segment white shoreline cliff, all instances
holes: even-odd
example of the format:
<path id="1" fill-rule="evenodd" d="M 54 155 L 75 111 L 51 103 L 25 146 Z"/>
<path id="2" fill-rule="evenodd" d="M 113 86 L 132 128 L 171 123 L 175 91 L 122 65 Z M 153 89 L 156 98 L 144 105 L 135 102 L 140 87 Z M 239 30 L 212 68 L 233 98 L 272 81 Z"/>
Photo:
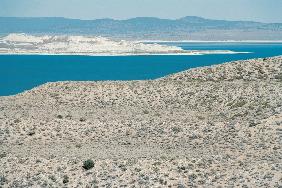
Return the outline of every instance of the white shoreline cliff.
<path id="1" fill-rule="evenodd" d="M 126 41 L 122 40 L 120 41 L 116 41 L 101 37 L 81 36 L 50 36 L 46 35 L 42 36 L 36 36 L 24 34 L 10 34 L 0 39 L 0 54 L 27 54 L 68 55 L 87 55 L 91 56 L 102 55 L 144 55 L 198 55 L 211 54 L 225 54 L 244 53 L 248 52 L 236 52 L 228 50 L 215 50 L 211 51 L 207 50 L 200 51 L 190 50 L 183 50 L 181 47 L 156 44 L 146 44 L 139 42 Z"/>

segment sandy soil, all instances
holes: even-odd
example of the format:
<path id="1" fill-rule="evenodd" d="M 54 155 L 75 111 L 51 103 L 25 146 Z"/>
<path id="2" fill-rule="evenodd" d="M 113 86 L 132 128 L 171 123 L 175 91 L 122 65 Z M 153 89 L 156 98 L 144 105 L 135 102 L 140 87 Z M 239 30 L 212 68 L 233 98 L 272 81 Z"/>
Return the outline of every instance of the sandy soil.
<path id="1" fill-rule="evenodd" d="M 122 82 L 64 82 L 48 83 L 32 90 L 14 96 L 0 97 L 0 187 L 180 187 L 282 187 L 282 57 L 269 58 L 240 61 L 190 70 L 155 80 Z M 94 167 L 86 170 L 83 163 L 89 159 L 94 161 Z"/>

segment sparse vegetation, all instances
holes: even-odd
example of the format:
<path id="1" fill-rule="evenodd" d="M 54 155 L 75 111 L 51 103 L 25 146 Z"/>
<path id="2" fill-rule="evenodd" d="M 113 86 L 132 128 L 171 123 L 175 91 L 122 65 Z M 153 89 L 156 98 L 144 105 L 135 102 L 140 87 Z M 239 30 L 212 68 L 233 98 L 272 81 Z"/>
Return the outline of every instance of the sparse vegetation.
<path id="1" fill-rule="evenodd" d="M 276 75 L 275 78 L 276 79 L 280 81 L 282 81 L 282 73 L 280 73 Z"/>
<path id="2" fill-rule="evenodd" d="M 7 180 L 4 176 L 0 176 L 0 185 L 3 185 L 7 182 Z M 0 186 L 0 187 L 1 187 L 2 186 Z"/>
<path id="3" fill-rule="evenodd" d="M 90 159 L 89 159 L 85 161 L 84 160 L 83 167 L 86 171 L 87 170 L 92 169 L 94 166 L 94 161 Z"/>
<path id="4" fill-rule="evenodd" d="M 8 155 L 5 153 L 1 153 L 0 155 L 0 159 L 6 157 Z"/>
<path id="5" fill-rule="evenodd" d="M 78 120 L 81 122 L 85 122 L 86 120 L 87 119 L 83 117 Z"/>
<path id="6" fill-rule="evenodd" d="M 64 117 L 61 115 L 57 115 L 58 120 L 59 119 L 62 119 Z"/>
<path id="7" fill-rule="evenodd" d="M 149 114 L 149 111 L 147 110 L 143 110 L 144 115 L 145 114 Z"/>
<path id="8" fill-rule="evenodd" d="M 69 177 L 66 175 L 64 175 L 63 178 L 63 183 L 66 184 L 69 182 Z"/>
<path id="9" fill-rule="evenodd" d="M 27 134 L 30 136 L 33 136 L 35 133 L 35 131 L 33 130 L 29 130 Z"/>
<path id="10" fill-rule="evenodd" d="M 172 130 L 174 134 L 178 134 L 178 133 L 182 132 L 182 128 L 178 127 L 172 127 Z"/>
<path id="11" fill-rule="evenodd" d="M 16 124 L 22 122 L 18 119 L 15 119 L 14 122 Z"/>
<path id="12" fill-rule="evenodd" d="M 50 179 L 54 182 L 56 182 L 57 179 L 56 178 L 54 175 L 50 175 L 49 178 Z"/>
<path id="13" fill-rule="evenodd" d="M 231 105 L 232 108 L 239 108 L 244 106 L 247 102 L 243 100 L 240 100 L 236 102 Z"/>

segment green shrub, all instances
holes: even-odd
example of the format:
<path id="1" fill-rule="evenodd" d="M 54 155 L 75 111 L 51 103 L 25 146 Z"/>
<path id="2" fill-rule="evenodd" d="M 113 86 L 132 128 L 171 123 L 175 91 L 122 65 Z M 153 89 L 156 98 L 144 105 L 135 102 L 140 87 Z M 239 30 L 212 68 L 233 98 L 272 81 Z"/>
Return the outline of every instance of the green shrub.
<path id="1" fill-rule="evenodd" d="M 89 159 L 85 161 L 84 160 L 83 167 L 84 169 L 88 170 L 94 167 L 94 161 L 90 159 Z"/>
<path id="2" fill-rule="evenodd" d="M 149 111 L 147 110 L 143 110 L 144 115 L 145 114 L 149 114 Z"/>
<path id="3" fill-rule="evenodd" d="M 247 105 L 247 102 L 243 100 L 240 100 L 238 101 L 232 105 L 232 108 L 238 108 L 243 107 L 246 103 Z"/>
<path id="4" fill-rule="evenodd" d="M 0 159 L 6 157 L 8 155 L 5 153 L 1 153 L 0 155 Z"/>
<path id="5" fill-rule="evenodd" d="M 64 175 L 63 178 L 63 183 L 65 184 L 69 182 L 69 177 L 66 175 Z"/>
<path id="6" fill-rule="evenodd" d="M 176 134 L 183 131 L 182 130 L 180 127 L 179 127 L 172 127 L 172 131 Z"/>
<path id="7" fill-rule="evenodd" d="M 86 118 L 83 118 L 83 117 L 78 120 L 81 122 L 85 122 L 86 120 Z"/>
<path id="8" fill-rule="evenodd" d="M 279 73 L 279 74 L 275 76 L 275 79 L 282 81 L 282 73 Z"/>
<path id="9" fill-rule="evenodd" d="M 7 180 L 4 176 L 0 176 L 0 186 L 1 188 L 3 184 L 4 185 L 6 182 L 7 184 Z"/>
<path id="10" fill-rule="evenodd" d="M 58 120 L 59 119 L 62 119 L 64 117 L 61 115 L 57 115 Z"/>

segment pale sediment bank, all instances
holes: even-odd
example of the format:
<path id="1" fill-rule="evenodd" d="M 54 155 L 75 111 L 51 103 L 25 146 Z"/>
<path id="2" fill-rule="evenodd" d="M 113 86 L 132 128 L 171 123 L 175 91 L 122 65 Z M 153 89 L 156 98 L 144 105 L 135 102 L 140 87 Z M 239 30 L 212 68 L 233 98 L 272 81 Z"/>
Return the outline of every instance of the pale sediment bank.
<path id="1" fill-rule="evenodd" d="M 34 186 L 51 187 L 172 187 L 282 187 L 281 171 L 282 167 L 282 57 L 269 58 L 240 61 L 207 67 L 193 69 L 155 80 L 142 81 L 74 82 L 62 82 L 48 83 L 18 95 L 0 98 L 0 185 L 4 187 L 30 187 Z M 94 167 L 88 170 L 83 167 L 83 161 L 88 159 L 94 160 Z"/>
<path id="2" fill-rule="evenodd" d="M 31 55 L 74 55 L 97 56 L 127 56 L 150 55 L 194 55 L 217 54 L 231 54 L 250 53 L 248 52 L 236 52 L 228 50 L 184 50 L 180 47 L 156 44 L 146 44 L 138 42 L 126 41 L 116 41 L 110 40 L 106 38 L 101 37 L 71 36 L 37 36 L 22 34 L 11 34 L 0 39 L 0 54 Z"/>
<path id="3" fill-rule="evenodd" d="M 282 43 L 282 40 L 140 40 L 136 42 L 147 43 L 255 43 L 253 44 L 260 43 Z"/>
<path id="4" fill-rule="evenodd" d="M 207 51 L 209 50 L 205 51 L 197 51 L 185 52 L 165 53 L 113 53 L 115 54 L 107 53 L 99 53 L 95 54 L 89 53 L 75 53 L 77 52 L 69 53 L 47 53 L 35 52 L 31 53 L 21 52 L 18 51 L 13 53 L 14 52 L 6 52 L 8 53 L 2 52 L 2 54 L 0 50 L 0 55 L 48 55 L 57 56 L 55 55 L 62 56 L 71 55 L 78 56 L 76 55 L 85 56 L 94 56 L 92 57 L 99 56 L 157 56 L 155 55 L 164 56 L 191 56 L 195 55 L 222 54 L 242 54 L 253 53 L 251 52 L 239 52 L 227 50 L 215 50 Z"/>

